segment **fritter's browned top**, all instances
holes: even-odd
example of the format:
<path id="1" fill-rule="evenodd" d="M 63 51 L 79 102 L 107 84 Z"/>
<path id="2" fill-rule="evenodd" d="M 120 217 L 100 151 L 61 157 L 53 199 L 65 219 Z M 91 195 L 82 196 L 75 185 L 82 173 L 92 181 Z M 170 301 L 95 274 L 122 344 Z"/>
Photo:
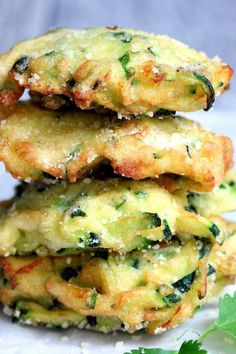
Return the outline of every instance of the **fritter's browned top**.
<path id="1" fill-rule="evenodd" d="M 74 101 L 79 108 L 86 109 L 102 106 L 123 114 L 134 114 L 153 112 L 162 109 L 177 111 L 194 111 L 200 109 L 208 110 L 214 102 L 215 97 L 222 93 L 229 84 L 233 71 L 229 65 L 225 64 L 218 59 L 209 59 L 204 53 L 196 51 L 177 41 L 166 36 L 157 36 L 143 32 L 139 32 L 128 29 L 95 28 L 86 30 L 59 29 L 48 33 L 40 37 L 22 42 L 0 57 L 0 104 L 6 105 L 16 103 L 26 87 L 50 98 L 45 101 L 52 107 L 57 107 L 64 101 L 63 97 L 67 97 Z M 53 95 L 61 95 L 62 102 L 59 97 Z"/>
<path id="2" fill-rule="evenodd" d="M 90 171 L 105 161 L 109 161 L 117 174 L 137 180 L 149 177 L 158 177 L 166 173 L 178 175 L 178 185 L 187 188 L 205 191 L 210 191 L 221 182 L 225 173 L 231 166 L 233 149 L 230 138 L 218 135 L 203 129 L 198 123 L 179 117 L 167 116 L 162 119 L 156 117 L 128 120 L 119 120 L 111 116 L 98 115 L 94 113 L 75 111 L 51 111 L 39 108 L 29 103 L 20 103 L 13 107 L 0 108 L 0 160 L 4 161 L 7 169 L 14 177 L 29 181 L 43 178 L 43 171 L 55 177 L 75 182 L 78 176 Z"/>

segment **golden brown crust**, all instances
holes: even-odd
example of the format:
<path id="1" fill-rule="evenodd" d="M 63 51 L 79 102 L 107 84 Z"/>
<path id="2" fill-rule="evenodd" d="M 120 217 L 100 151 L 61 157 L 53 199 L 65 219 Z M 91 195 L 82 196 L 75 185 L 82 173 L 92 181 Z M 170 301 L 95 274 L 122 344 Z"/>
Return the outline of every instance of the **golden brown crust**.
<path id="1" fill-rule="evenodd" d="M 186 245 L 182 245 L 179 253 L 172 255 L 181 265 L 178 269 L 172 265 L 170 271 L 167 264 L 173 263 L 167 253 L 166 266 L 160 263 L 157 256 L 161 251 L 150 250 L 146 253 L 138 252 L 120 257 L 116 254 L 110 254 L 106 261 L 98 256 L 83 255 L 69 257 L 70 263 L 68 267 L 68 257 L 45 258 L 31 257 L 9 257 L 0 261 L 5 279 L 4 285 L 0 285 L 0 299 L 6 306 L 23 299 L 37 302 L 43 306 L 52 307 L 54 298 L 66 309 L 70 309 L 81 315 L 86 316 L 117 317 L 130 332 L 141 329 L 143 322 L 146 322 L 147 331 L 153 334 L 158 329 L 168 329 L 179 324 L 186 319 L 191 317 L 196 307 L 202 303 L 202 298 L 198 295 L 204 290 L 204 296 L 210 295 L 212 280 L 208 279 L 206 274 L 207 266 L 207 257 L 199 262 L 195 241 L 190 241 Z M 173 278 L 182 281 L 185 277 L 189 278 L 189 286 L 182 292 L 175 289 Z M 73 270 L 80 269 L 69 279 L 64 279 L 69 268 Z M 176 294 L 176 301 L 168 303 L 168 295 Z M 139 268 L 132 267 L 133 260 L 139 259 Z M 38 290 L 30 285 L 38 283 Z M 140 279 L 146 282 L 145 286 L 140 284 Z M 186 256 L 191 251 L 193 258 Z M 180 252 L 186 247 L 184 254 Z M 205 290 L 208 286 L 208 295 Z M 94 276 L 88 277 L 86 273 Z"/>
<path id="2" fill-rule="evenodd" d="M 218 135 L 202 129 L 198 123 L 179 117 L 167 116 L 162 119 L 155 117 L 129 120 L 119 120 L 111 116 L 100 115 L 93 113 L 66 110 L 60 111 L 51 111 L 43 110 L 29 103 L 20 103 L 14 107 L 1 108 L 0 113 L 1 117 L 0 134 L 1 142 L 0 159 L 4 162 L 7 169 L 14 177 L 26 180 L 34 180 L 41 179 L 44 171 L 57 178 L 66 179 L 74 183 L 80 175 L 91 172 L 93 168 L 108 160 L 117 174 L 137 180 L 152 177 L 159 177 L 158 183 L 166 185 L 171 181 L 172 189 L 183 186 L 187 188 L 205 191 L 210 191 L 221 182 L 225 173 L 232 165 L 233 146 L 230 138 Z M 177 179 L 164 179 L 160 178 L 164 174 L 182 176 Z"/>
<path id="3" fill-rule="evenodd" d="M 154 112 L 161 108 L 174 111 L 193 111 L 199 109 L 209 110 L 214 101 L 215 97 L 222 93 L 228 85 L 233 74 L 232 68 L 218 59 L 210 59 L 203 53 L 189 48 L 183 44 L 165 36 L 155 36 L 147 33 L 124 29 L 113 30 L 102 28 L 78 31 L 67 29 L 60 29 L 37 38 L 20 43 L 0 57 L 0 103 L 6 105 L 16 103 L 24 89 L 27 88 L 45 96 L 52 95 L 64 95 L 74 101 L 79 108 L 86 109 L 102 106 L 123 114 L 128 114 Z M 55 101 L 52 96 L 52 104 L 49 103 L 50 99 L 45 99 L 47 105 L 56 108 Z M 13 79 L 10 88 L 7 82 L 9 74 Z"/>
<path id="4" fill-rule="evenodd" d="M 87 253 L 80 256 L 60 257 L 15 257 L 1 258 L 0 263 L 5 281 L 1 283 L 0 299 L 5 305 L 17 304 L 17 309 L 22 307 L 20 301 L 24 299 L 32 302 L 24 304 L 29 311 L 18 314 L 24 320 L 28 319 L 37 324 L 36 316 L 48 320 L 39 313 L 30 312 L 31 304 L 35 302 L 52 309 L 55 300 L 62 305 L 65 310 L 74 310 L 78 315 L 108 318 L 119 318 L 121 327 L 115 329 L 124 328 L 132 332 L 141 328 L 144 321 L 146 330 L 150 334 L 156 334 L 176 326 L 192 316 L 196 308 L 200 305 L 211 295 L 214 284 L 214 277 L 209 275 L 208 263 L 215 268 L 217 277 L 227 277 L 233 279 L 236 273 L 234 242 L 236 226 L 218 218 L 214 220 L 220 220 L 228 233 L 227 239 L 223 245 L 219 246 L 215 245 L 210 254 L 210 259 L 206 254 L 199 260 L 199 247 L 189 245 L 190 249 L 184 251 L 188 254 L 183 253 L 182 258 L 174 262 L 175 267 L 170 271 L 169 263 L 173 255 L 165 260 L 166 265 L 158 263 L 158 267 L 153 266 L 159 260 L 154 250 L 150 250 L 145 253 L 134 252 L 133 256 L 127 254 L 118 260 L 116 254 L 111 254 L 106 261 L 97 254 L 95 257 Z M 179 272 L 184 261 L 188 267 L 182 271 L 189 273 L 196 263 L 197 267 L 190 290 L 183 294 L 179 290 L 175 294 L 182 297 L 175 303 L 167 303 L 162 299 L 173 293 L 173 288 L 167 279 L 175 278 L 174 272 Z M 69 265 L 70 269 L 80 269 L 70 279 L 62 280 Z M 140 276 L 142 280 L 145 273 L 146 286 L 135 286 L 138 280 L 137 276 L 141 270 L 145 272 Z M 131 260 L 139 258 L 139 267 L 134 269 Z M 145 270 L 145 264 L 141 259 L 147 257 L 149 267 Z M 177 267 L 175 262 L 180 262 L 181 267 Z M 27 313 L 28 318 L 21 315 Z M 162 272 L 157 268 L 162 266 Z M 38 310 L 44 310 L 39 305 Z M 37 288 L 30 285 L 37 284 Z M 68 318 L 64 312 L 64 319 Z"/>

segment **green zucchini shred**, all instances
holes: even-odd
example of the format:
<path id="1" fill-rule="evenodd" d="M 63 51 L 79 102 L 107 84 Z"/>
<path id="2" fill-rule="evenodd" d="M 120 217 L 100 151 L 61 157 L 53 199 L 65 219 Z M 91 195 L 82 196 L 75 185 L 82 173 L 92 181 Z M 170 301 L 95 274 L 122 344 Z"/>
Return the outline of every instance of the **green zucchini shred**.
<path id="1" fill-rule="evenodd" d="M 126 52 L 126 53 L 122 55 L 119 59 L 120 62 L 125 73 L 126 79 L 129 79 L 131 76 L 132 75 L 129 68 L 127 66 L 130 60 L 130 56 L 128 52 Z"/>
<path id="2" fill-rule="evenodd" d="M 81 209 L 79 205 L 77 206 L 75 206 L 72 210 L 72 211 L 70 215 L 71 215 L 71 218 L 78 217 L 78 216 L 81 217 L 85 217 L 88 215 L 82 210 Z"/>
<path id="3" fill-rule="evenodd" d="M 169 225 L 166 219 L 163 219 L 163 224 L 164 226 L 163 233 L 166 239 L 170 239 L 172 237 L 172 233 L 170 229 Z"/>
<path id="4" fill-rule="evenodd" d="M 120 31 L 122 32 L 118 32 L 112 33 L 113 36 L 117 38 L 120 38 L 121 41 L 125 43 L 128 43 L 132 41 L 133 37 L 132 35 L 124 31 Z"/>
<path id="5" fill-rule="evenodd" d="M 193 72 L 193 74 L 203 85 L 205 93 L 206 91 L 207 97 L 207 105 L 205 109 L 203 110 L 207 111 L 211 108 L 215 100 L 215 91 L 211 83 L 207 77 L 197 72 Z"/>
<path id="6" fill-rule="evenodd" d="M 213 235 L 215 237 L 216 237 L 220 234 L 220 230 L 216 224 L 212 223 L 212 224 L 209 228 L 209 229 Z"/>
<path id="7" fill-rule="evenodd" d="M 171 285 L 181 293 L 185 293 L 189 291 L 190 291 L 191 286 L 196 277 L 197 273 L 198 272 L 194 271 L 193 272 L 187 275 L 181 279 Z"/>
<path id="8" fill-rule="evenodd" d="M 90 309 L 94 309 L 96 305 L 97 293 L 94 289 L 94 292 L 92 294 L 87 300 L 86 306 Z"/>
<path id="9" fill-rule="evenodd" d="M 179 302 L 180 300 L 181 302 L 181 297 L 179 295 L 172 293 L 174 294 L 170 294 L 162 298 L 168 308 L 170 305 L 171 304 L 175 304 Z"/>

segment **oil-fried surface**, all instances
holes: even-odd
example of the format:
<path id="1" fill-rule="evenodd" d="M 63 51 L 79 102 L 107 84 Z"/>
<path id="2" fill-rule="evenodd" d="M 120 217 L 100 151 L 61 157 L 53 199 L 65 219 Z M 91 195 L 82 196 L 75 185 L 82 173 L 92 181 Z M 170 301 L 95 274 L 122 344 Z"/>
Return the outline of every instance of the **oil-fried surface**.
<path id="1" fill-rule="evenodd" d="M 196 308 L 212 294 L 212 290 L 216 290 L 222 287 L 222 281 L 227 284 L 230 276 L 236 277 L 235 251 L 236 226 L 223 220 L 222 221 L 227 231 L 227 238 L 223 245 L 215 245 L 212 250 L 212 244 L 196 238 L 181 244 L 176 240 L 168 244 L 162 243 L 152 249 L 145 251 L 134 251 L 125 255 L 120 255 L 113 253 L 85 253 L 78 256 L 56 257 L 9 257 L 0 259 L 1 274 L 0 281 L 0 300 L 5 306 L 5 313 L 12 316 L 14 320 L 30 325 L 44 324 L 50 327 L 58 327 L 65 328 L 72 326 L 106 332 L 117 330 L 133 332 L 144 327 L 151 334 L 156 334 L 179 324 L 191 316 Z M 214 286 L 215 272 L 217 277 L 217 282 Z"/>
<path id="2" fill-rule="evenodd" d="M 41 109 L 29 103 L 20 103 L 16 106 L 0 109 L 0 160 L 4 161 L 7 169 L 14 177 L 23 179 L 27 181 L 42 179 L 44 171 L 57 178 L 67 179 L 71 182 L 75 182 L 77 177 L 91 170 L 105 161 L 109 162 L 117 173 L 133 179 L 143 179 L 149 177 L 156 177 L 168 173 L 179 175 L 178 184 L 186 189 L 208 191 L 220 184 L 226 171 L 231 167 L 233 150 L 230 138 L 218 135 L 204 129 L 197 123 L 187 119 L 179 117 L 167 116 L 162 119 L 156 117 L 128 120 L 119 120 L 114 117 L 76 111 L 52 111 Z"/>
<path id="3" fill-rule="evenodd" d="M 56 108 L 64 103 L 66 97 L 74 101 L 79 108 L 89 109 L 95 106 L 102 106 L 123 114 L 155 112 L 159 109 L 166 109 L 176 111 L 194 111 L 198 109 L 209 109 L 213 103 L 216 96 L 220 94 L 228 85 L 233 72 L 229 65 L 222 63 L 218 58 L 210 59 L 203 53 L 189 48 L 185 45 L 166 36 L 155 36 L 151 34 L 125 29 L 98 28 L 96 29 L 80 30 L 60 29 L 52 31 L 43 36 L 17 44 L 14 48 L 0 57 L 0 103 L 4 105 L 13 104 L 18 100 L 26 87 L 43 95 L 51 95 L 46 101 L 47 105 Z"/>
<path id="4" fill-rule="evenodd" d="M 29 254 L 33 252 L 40 254 L 64 254 L 77 253 L 83 250 L 104 248 L 111 249 L 124 253 L 137 248 L 144 249 L 149 247 L 162 240 L 170 240 L 175 236 L 182 240 L 188 239 L 192 234 L 216 242 L 222 242 L 225 237 L 225 233 L 220 221 L 216 223 L 208 219 L 194 213 L 187 211 L 176 201 L 172 195 L 152 181 L 138 181 L 115 179 L 103 181 L 88 179 L 84 179 L 75 184 L 58 183 L 47 186 L 30 186 L 20 198 L 16 198 L 11 207 L 2 210 L 0 221 L 0 254 L 5 256 L 11 254 Z"/>
<path id="5" fill-rule="evenodd" d="M 225 212 L 228 212 L 236 210 L 236 170 L 233 169 L 227 172 L 222 183 L 211 192 L 205 193 L 199 193 L 182 189 L 178 189 L 178 181 L 174 181 L 173 178 L 168 180 L 164 185 L 168 191 L 174 190 L 173 195 L 177 201 L 181 203 L 186 210 L 194 212 L 207 217 L 214 215 L 219 215 Z"/>
<path id="6" fill-rule="evenodd" d="M 220 245 L 215 244 L 213 248 L 209 259 L 209 263 L 213 265 L 219 277 L 222 276 L 227 276 L 236 277 L 236 224 L 221 220 L 221 222 L 224 222 L 224 226 L 222 225 L 226 231 L 226 237 L 224 243 Z M 217 218 L 213 218 L 213 220 L 217 221 Z"/>
<path id="7" fill-rule="evenodd" d="M 79 256 L 59 257 L 7 257 L 0 260 L 2 270 L 0 299 L 3 304 L 12 306 L 13 311 L 18 319 L 29 324 L 42 323 L 59 326 L 78 325 L 101 330 L 99 323 L 102 319 L 108 321 L 105 330 L 122 329 L 132 332 L 145 327 L 149 333 L 158 333 L 177 325 L 191 316 L 196 308 L 211 291 L 214 277 L 207 277 L 209 244 L 203 258 L 198 248 L 197 241 L 193 239 L 181 245 L 176 241 L 169 244 L 161 244 L 158 248 L 148 250 L 144 252 L 136 251 L 125 255 L 109 254 L 101 256 L 87 253 Z"/>

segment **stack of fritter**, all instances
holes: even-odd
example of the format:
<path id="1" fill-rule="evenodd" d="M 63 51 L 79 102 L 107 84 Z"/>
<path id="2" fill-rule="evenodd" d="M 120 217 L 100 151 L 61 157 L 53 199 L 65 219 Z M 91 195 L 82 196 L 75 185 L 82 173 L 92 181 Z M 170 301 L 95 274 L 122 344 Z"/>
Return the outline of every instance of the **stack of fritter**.
<path id="1" fill-rule="evenodd" d="M 230 139 L 205 130 L 197 123 L 175 115 L 175 111 L 209 110 L 216 96 L 226 89 L 232 76 L 232 69 L 218 59 L 208 59 L 205 54 L 196 51 L 170 38 L 111 27 L 78 31 L 66 29 L 55 30 L 41 37 L 20 43 L 0 58 L 0 158 L 13 176 L 24 182 L 18 187 L 15 198 L 1 204 L 0 239 L 1 271 L 0 300 L 5 306 L 5 312 L 20 322 L 33 325 L 40 324 L 65 328 L 72 325 L 101 331 L 122 330 L 132 332 L 144 328 L 150 333 L 158 333 L 179 324 L 190 316 L 213 293 L 217 278 L 221 284 L 236 276 L 236 226 L 223 220 L 219 214 L 236 208 L 236 173 L 231 170 L 233 147 Z M 25 88 L 29 89 L 31 100 L 17 103 Z"/>

